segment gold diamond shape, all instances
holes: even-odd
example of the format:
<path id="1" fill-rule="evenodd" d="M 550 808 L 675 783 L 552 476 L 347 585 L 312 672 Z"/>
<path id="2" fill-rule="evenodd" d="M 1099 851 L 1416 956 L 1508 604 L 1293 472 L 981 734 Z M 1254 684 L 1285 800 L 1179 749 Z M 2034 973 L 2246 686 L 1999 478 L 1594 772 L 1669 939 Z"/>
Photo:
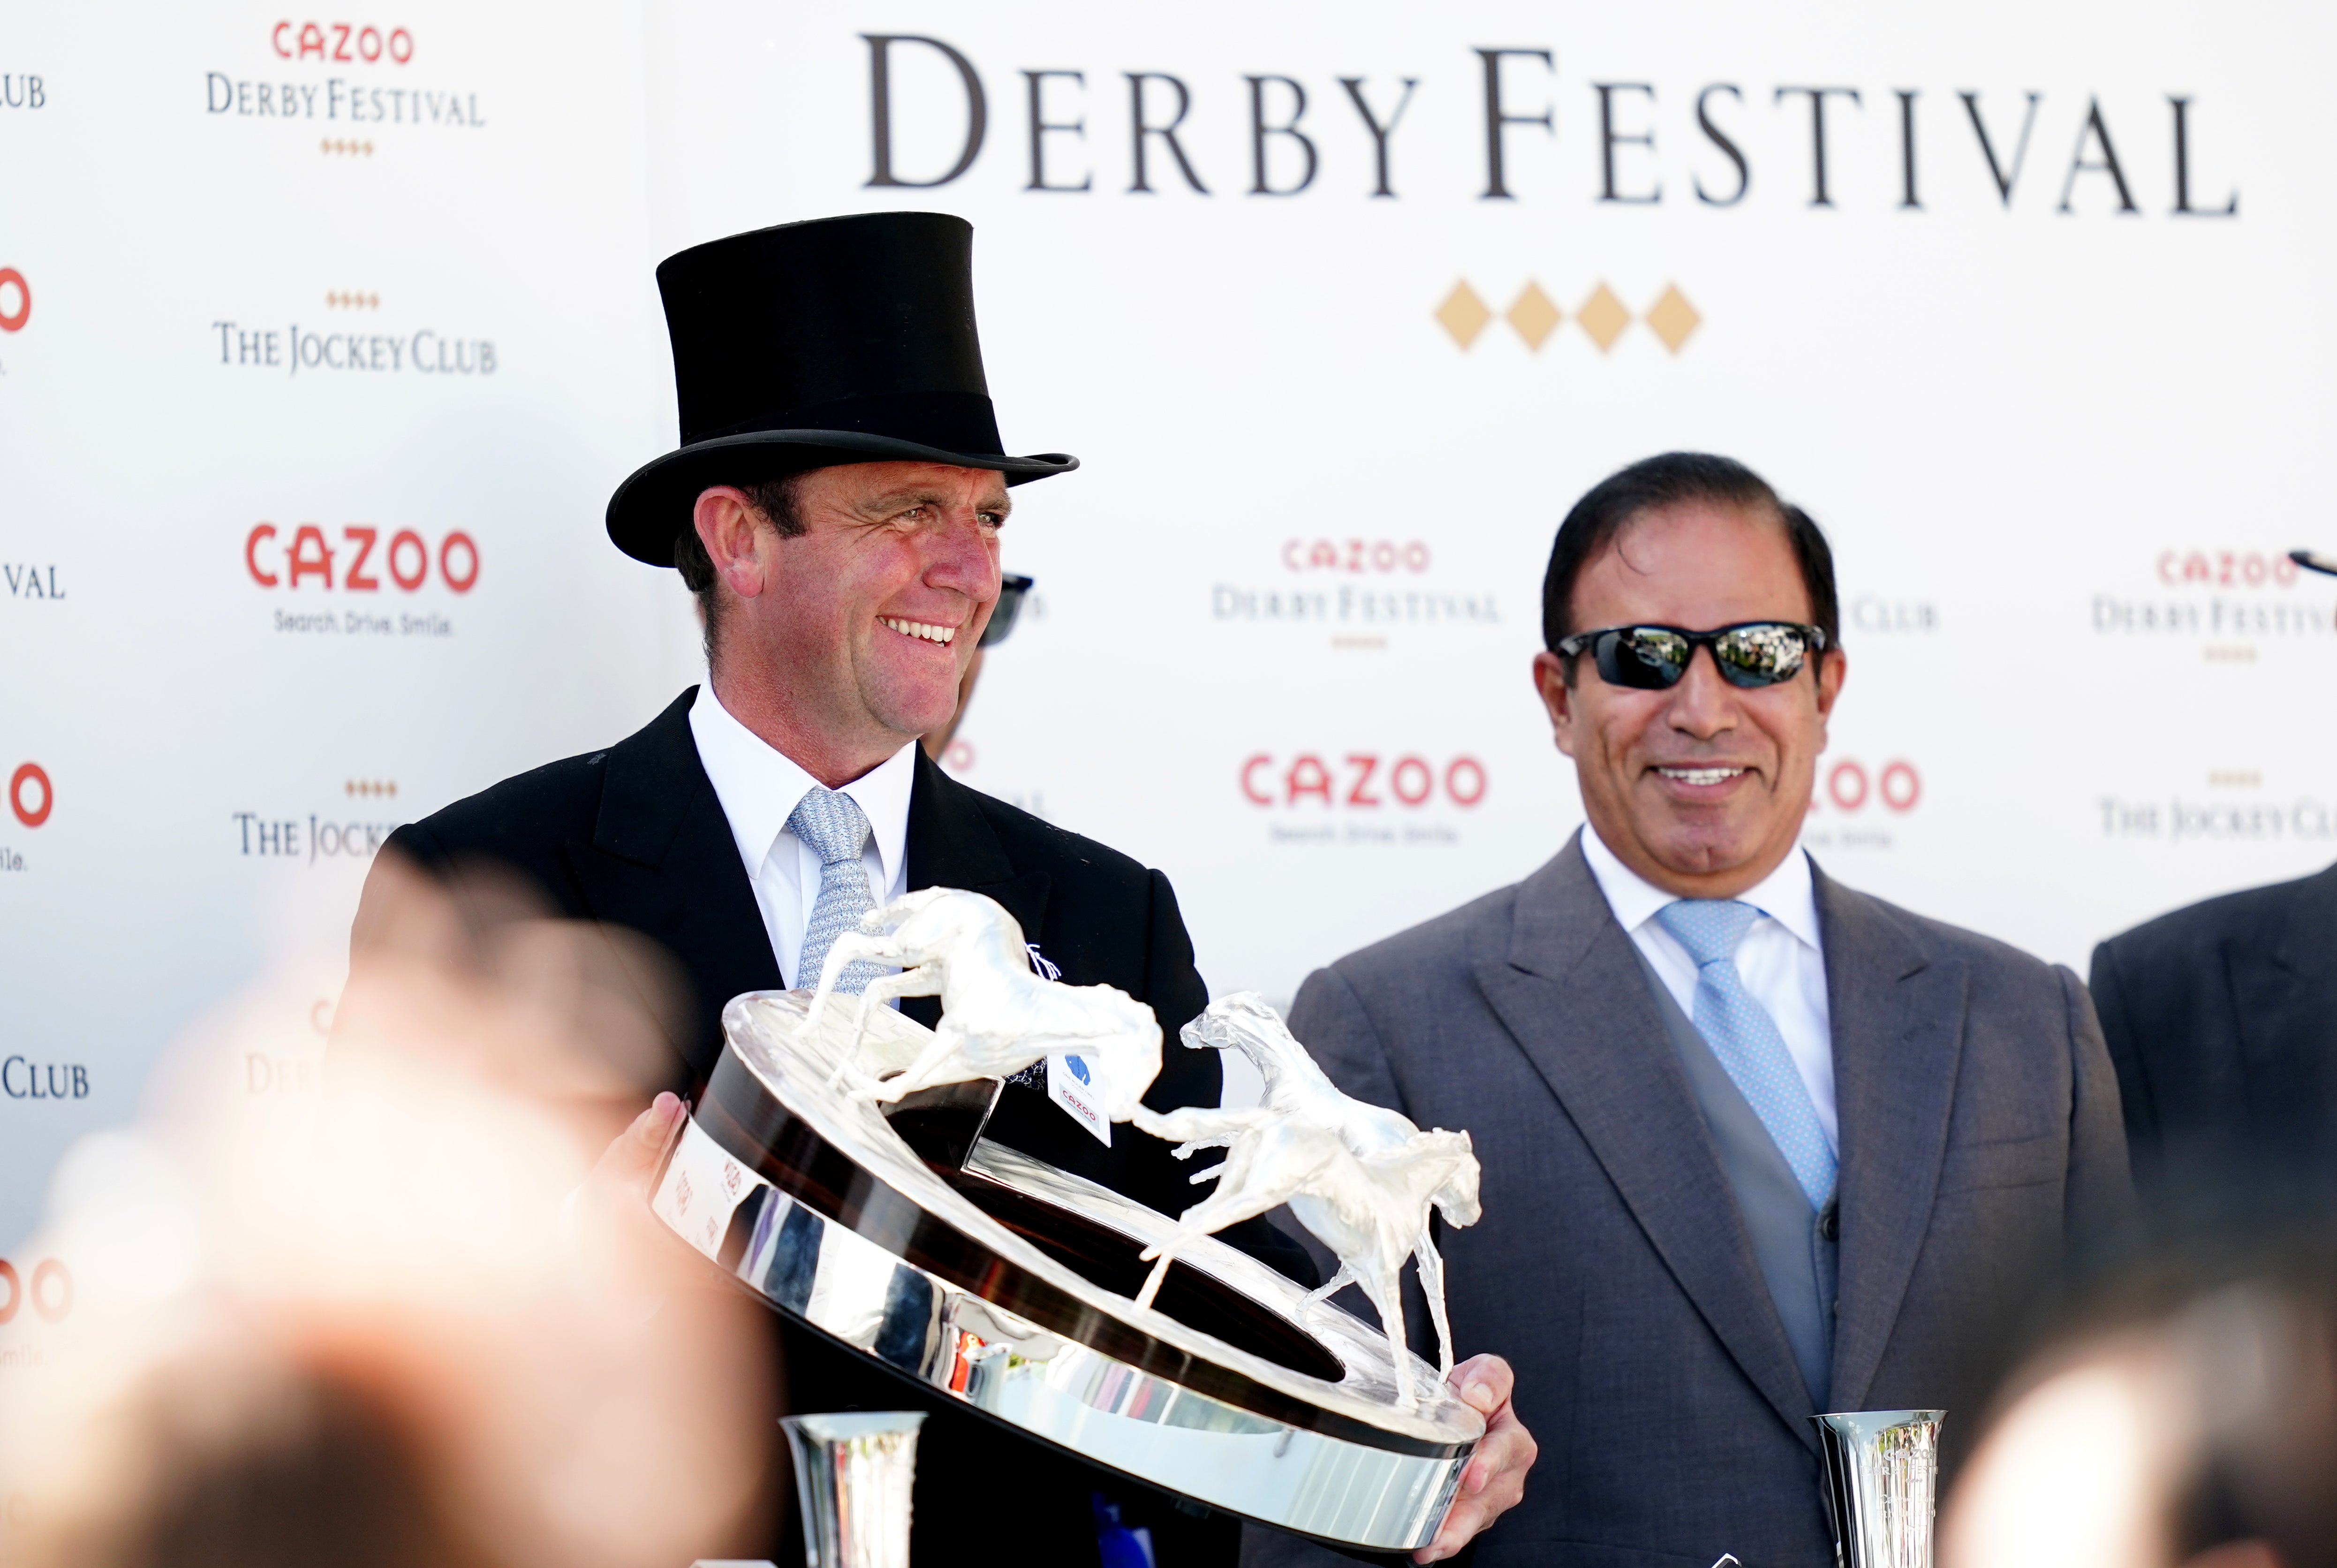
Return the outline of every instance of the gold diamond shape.
<path id="1" fill-rule="evenodd" d="M 1434 312 L 1435 318 L 1463 351 L 1470 348 L 1491 318 L 1491 311 L 1463 279 L 1458 282 Z"/>
<path id="2" fill-rule="evenodd" d="M 1561 314 L 1537 282 L 1530 280 L 1506 313 L 1506 319 L 1533 351 L 1538 351 L 1562 319 Z"/>
<path id="3" fill-rule="evenodd" d="M 1628 310 L 1603 280 L 1576 314 L 1577 322 L 1603 353 L 1609 350 L 1631 320 Z"/>
<path id="4" fill-rule="evenodd" d="M 1701 323 L 1701 316 L 1675 285 L 1669 285 L 1645 318 L 1648 324 L 1667 348 L 1676 355 Z"/>

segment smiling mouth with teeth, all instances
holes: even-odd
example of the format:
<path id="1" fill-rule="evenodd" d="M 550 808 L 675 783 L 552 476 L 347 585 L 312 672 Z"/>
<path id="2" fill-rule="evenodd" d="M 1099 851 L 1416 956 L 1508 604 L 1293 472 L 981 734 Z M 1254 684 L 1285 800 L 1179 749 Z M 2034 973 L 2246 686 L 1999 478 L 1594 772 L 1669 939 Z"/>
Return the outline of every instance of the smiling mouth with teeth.
<path id="1" fill-rule="evenodd" d="M 956 633 L 956 628 L 914 622 L 898 618 L 880 617 L 880 623 L 902 634 L 944 645 L 951 643 Z"/>
<path id="2" fill-rule="evenodd" d="M 1693 786 L 1708 786 L 1722 783 L 1745 772 L 1745 769 L 1738 767 L 1663 767 L 1657 769 L 1663 777 Z"/>

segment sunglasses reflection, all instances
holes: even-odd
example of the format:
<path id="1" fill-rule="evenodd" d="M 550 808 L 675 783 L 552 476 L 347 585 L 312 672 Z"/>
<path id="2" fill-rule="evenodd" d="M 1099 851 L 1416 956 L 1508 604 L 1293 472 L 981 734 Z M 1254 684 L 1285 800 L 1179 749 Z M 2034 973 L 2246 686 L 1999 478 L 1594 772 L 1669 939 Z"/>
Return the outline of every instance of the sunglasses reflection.
<path id="1" fill-rule="evenodd" d="M 1809 652 L 1826 648 L 1826 633 L 1816 626 L 1784 622 L 1747 622 L 1701 632 L 1664 625 L 1617 627 L 1575 634 L 1560 641 L 1557 652 L 1571 659 L 1588 649 L 1603 681 L 1611 685 L 1641 690 L 1666 690 L 1682 681 L 1698 646 L 1708 648 L 1722 679 L 1740 688 L 1757 688 L 1788 681 L 1803 669 Z"/>

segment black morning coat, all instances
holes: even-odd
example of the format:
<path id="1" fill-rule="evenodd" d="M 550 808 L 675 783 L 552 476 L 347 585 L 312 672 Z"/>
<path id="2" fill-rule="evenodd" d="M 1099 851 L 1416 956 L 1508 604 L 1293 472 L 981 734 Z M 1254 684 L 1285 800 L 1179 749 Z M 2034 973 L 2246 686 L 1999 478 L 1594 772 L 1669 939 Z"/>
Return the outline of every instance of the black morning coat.
<path id="1" fill-rule="evenodd" d="M 698 755 L 689 720 L 694 686 L 639 732 L 612 747 L 523 773 L 396 831 L 386 847 L 457 887 L 464 866 L 484 862 L 521 872 L 566 916 L 626 926 L 657 941 L 687 972 L 693 1014 L 676 1041 L 670 1087 L 689 1096 L 703 1085 L 721 1050 L 720 1010 L 732 995 L 786 986 L 729 825 Z M 1177 1033 L 1208 1000 L 1172 889 L 1162 873 L 962 785 L 918 751 L 905 843 L 908 888 L 945 886 L 982 892 L 1007 908 L 1069 985 L 1111 984 L 1154 1008 L 1164 1032 L 1163 1072 L 1144 1101 L 1157 1110 L 1219 1103 L 1222 1082 L 1217 1052 L 1182 1048 Z M 1125 1524 L 1151 1526 L 1159 1563 L 1233 1561 L 1236 1524 L 1175 1512 L 1165 1498 L 994 1426 L 775 1315 L 792 1411 L 923 1408 L 912 1556 L 920 1563 L 956 1562 L 975 1540 L 991 1539 L 1032 1563 L 1099 1562 L 1090 1493 L 1121 1504 Z M 1108 1150 L 1036 1089 L 1010 1083 L 985 1134 L 1168 1212 L 1178 1213 L 1207 1194 L 1161 1142 L 1121 1129 Z M 1311 1286 L 1317 1271 L 1302 1250 L 1257 1220 L 1224 1238 Z M 770 1555 L 784 1563 L 800 1552 L 790 1487 L 787 1519 Z M 907 998 L 902 1011 L 929 1025 L 939 1019 L 935 999 Z"/>
<path id="2" fill-rule="evenodd" d="M 2156 1203 L 2180 1202 L 2195 1220 L 2213 1226 L 2226 1213 L 2246 1223 L 2326 1214 L 2337 1198 L 2337 865 L 2307 877 L 2219 897 L 2156 918 L 2098 945 L 2092 956 L 2090 985 L 2117 1073 L 2137 1185 Z"/>

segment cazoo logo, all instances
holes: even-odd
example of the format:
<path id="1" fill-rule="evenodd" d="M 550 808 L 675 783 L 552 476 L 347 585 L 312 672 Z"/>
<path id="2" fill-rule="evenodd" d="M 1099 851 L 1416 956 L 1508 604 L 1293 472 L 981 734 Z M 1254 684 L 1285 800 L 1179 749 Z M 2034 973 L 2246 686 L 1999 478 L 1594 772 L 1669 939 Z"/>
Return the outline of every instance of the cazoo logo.
<path id="1" fill-rule="evenodd" d="M 2297 562 L 2280 553 L 2167 549 L 2161 552 L 2154 564 L 2159 582 L 2170 587 L 2194 586 L 2238 587 L 2295 586 L 2301 575 Z"/>
<path id="2" fill-rule="evenodd" d="M 28 1304 L 40 1319 L 52 1324 L 60 1322 L 70 1313 L 74 1298 L 74 1284 L 72 1275 L 63 1261 L 53 1258 L 44 1259 L 32 1269 L 28 1278 L 10 1260 L 0 1258 L 0 1326 L 8 1325 Z"/>
<path id="3" fill-rule="evenodd" d="M 442 537 L 435 553 L 422 535 L 410 529 L 399 529 L 382 543 L 383 531 L 375 525 L 352 524 L 342 526 L 338 548 L 328 544 L 325 528 L 314 523 L 300 524 L 286 534 L 271 522 L 259 522 L 248 533 L 242 556 L 251 579 L 262 588 L 298 589 L 306 579 L 317 581 L 328 591 L 337 587 L 347 592 L 380 591 L 385 577 L 403 592 L 416 592 L 429 581 L 434 566 L 441 582 L 455 593 L 466 593 L 476 584 L 481 568 L 478 546 L 465 532 L 453 530 Z"/>
<path id="4" fill-rule="evenodd" d="M 1325 808 L 1370 810 L 1390 808 L 1418 809 L 1438 800 L 1468 809 L 1483 801 L 1488 787 L 1486 772 L 1480 760 L 1462 753 L 1438 764 L 1413 753 L 1392 758 L 1374 751 L 1324 755 L 1308 752 L 1282 758 L 1271 753 L 1253 753 L 1239 765 L 1238 784 L 1244 798 L 1257 808 L 1296 807 L 1306 800 Z"/>
<path id="5" fill-rule="evenodd" d="M 8 804 L 17 821 L 25 828 L 38 828 L 48 819 L 54 805 L 54 790 L 48 775 L 38 763 L 28 761 L 20 764 L 11 773 L 7 788 Z"/>
<path id="6" fill-rule="evenodd" d="M 1814 790 L 1809 810 L 1815 813 L 1830 809 L 1842 814 L 1855 814 L 1873 806 L 1896 815 L 1912 811 L 1921 800 L 1922 784 L 1919 772 L 1911 762 L 1895 759 L 1875 768 L 1854 759 L 1842 759 L 1821 769 L 1818 787 Z"/>
<path id="7" fill-rule="evenodd" d="M 1419 574 L 1429 570 L 1431 557 L 1428 545 L 1421 540 L 1399 541 L 1388 539 L 1303 540 L 1294 537 L 1283 543 L 1280 560 L 1293 573 L 1328 571 L 1361 575 L 1368 573 L 1389 574 L 1403 571 Z"/>
<path id="8" fill-rule="evenodd" d="M 284 60 L 315 58 L 342 63 L 378 63 L 385 58 L 401 66 L 411 60 L 415 44 L 410 32 L 402 25 L 385 30 L 374 24 L 293 22 L 286 20 L 276 23 L 269 35 L 274 54 Z"/>

